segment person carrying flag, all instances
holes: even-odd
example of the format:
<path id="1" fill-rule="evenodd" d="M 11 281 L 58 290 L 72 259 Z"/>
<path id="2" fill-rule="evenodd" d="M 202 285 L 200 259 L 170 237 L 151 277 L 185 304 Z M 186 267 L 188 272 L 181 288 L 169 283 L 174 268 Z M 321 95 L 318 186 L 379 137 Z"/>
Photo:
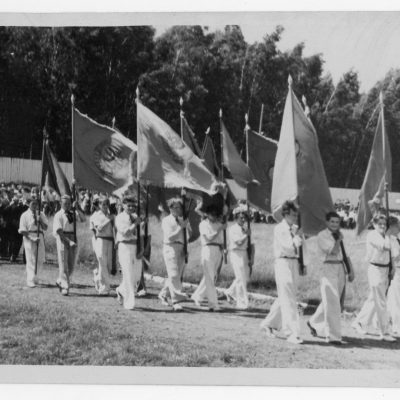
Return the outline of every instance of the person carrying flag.
<path id="1" fill-rule="evenodd" d="M 76 207 L 77 203 L 76 200 L 72 206 L 71 202 L 71 198 L 68 194 L 61 197 L 61 209 L 55 214 L 53 224 L 53 234 L 56 239 L 59 270 L 59 275 L 56 281 L 56 285 L 59 289 L 62 295 L 67 296 L 69 293 L 70 283 L 70 279 L 74 269 L 77 255 L 77 251 L 76 232 L 74 232 L 74 212 L 72 208 Z M 78 218 L 80 222 L 85 222 L 85 217 L 81 209 L 78 207 L 75 211 L 75 218 Z"/>
<path id="2" fill-rule="evenodd" d="M 173 198 L 168 201 L 168 205 L 170 214 L 162 219 L 163 243 L 163 256 L 168 276 L 163 287 L 158 296 L 163 305 L 169 305 L 168 300 L 170 297 L 174 311 L 181 311 L 182 308 L 179 302 L 187 299 L 186 294 L 182 292 L 182 284 L 181 279 L 185 263 L 184 246 L 184 228 L 190 237 L 191 229 L 187 219 L 183 220 L 183 203 L 181 198 Z"/>
<path id="3" fill-rule="evenodd" d="M 299 315 L 297 305 L 297 284 L 299 273 L 299 248 L 302 244 L 302 232 L 298 228 L 296 224 L 298 220 L 298 207 L 291 201 L 286 201 L 282 206 L 282 212 L 283 220 L 274 228 L 274 240 L 273 244 L 274 248 L 275 263 L 274 267 L 278 296 L 271 308 L 269 313 L 260 326 L 266 333 L 267 337 L 276 337 L 276 331 L 282 329 L 287 338 L 288 343 L 300 344 L 304 342 L 300 337 L 300 332 Z"/>
<path id="4" fill-rule="evenodd" d="M 23 237 L 23 241 L 25 253 L 26 261 L 27 286 L 31 288 L 35 287 L 37 283 L 37 273 L 38 269 L 42 268 L 45 258 L 44 236 L 43 233 L 48 228 L 48 221 L 45 215 L 39 211 L 39 200 L 35 198 L 30 200 L 29 207 L 21 216 L 18 231 Z"/>

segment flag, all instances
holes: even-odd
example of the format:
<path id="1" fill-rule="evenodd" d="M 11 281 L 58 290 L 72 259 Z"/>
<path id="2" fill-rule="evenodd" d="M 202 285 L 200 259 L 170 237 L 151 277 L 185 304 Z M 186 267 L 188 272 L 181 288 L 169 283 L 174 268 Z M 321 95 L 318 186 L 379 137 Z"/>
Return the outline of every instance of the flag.
<path id="1" fill-rule="evenodd" d="M 197 157 L 202 158 L 201 155 L 201 151 L 194 134 L 187 121 L 184 117 L 180 117 L 182 118 L 182 139 Z"/>
<path id="2" fill-rule="evenodd" d="M 223 145 L 223 162 L 224 166 L 229 172 L 234 180 L 241 186 L 245 187 L 250 182 L 254 181 L 254 177 L 251 170 L 242 159 L 239 154 L 221 118 L 221 129 Z"/>
<path id="3" fill-rule="evenodd" d="M 45 139 L 43 159 L 42 169 L 41 186 L 47 188 L 51 188 L 61 196 L 66 194 L 67 195 L 71 195 L 70 187 L 67 179 L 58 162 L 50 148 L 49 144 L 47 139 Z"/>
<path id="4" fill-rule="evenodd" d="M 359 198 L 359 208 L 356 226 L 358 235 L 367 227 L 373 217 L 373 214 L 378 211 L 382 203 L 385 193 L 385 183 L 388 183 L 388 190 L 391 190 L 392 171 L 391 170 L 391 156 L 390 145 L 386 134 L 385 127 L 383 109 L 382 109 L 379 116 L 371 153 L 366 173 L 361 190 Z"/>
<path id="5" fill-rule="evenodd" d="M 138 162 L 138 179 L 150 185 L 165 187 L 184 187 L 188 189 L 198 190 L 211 194 L 215 192 L 216 179 L 209 171 L 201 159 L 195 155 L 191 149 L 171 127 L 138 101 L 137 106 Z"/>
<path id="6" fill-rule="evenodd" d="M 286 100 L 273 174 L 271 201 L 271 207 L 275 220 L 282 220 L 281 207 L 286 200 L 297 201 L 300 209 L 302 226 L 304 233 L 309 236 L 314 235 L 326 227 L 325 215 L 334 208 L 318 146 L 317 134 L 312 124 L 306 116 L 299 102 L 293 92 L 290 85 Z"/>
<path id="7" fill-rule="evenodd" d="M 124 187 L 132 184 L 135 175 L 137 146 L 130 140 L 114 129 L 98 123 L 74 109 L 73 138 L 73 165 L 74 177 L 77 184 L 91 190 L 96 190 L 101 192 L 112 193 Z"/>
<path id="8" fill-rule="evenodd" d="M 248 129 L 247 134 L 248 164 L 256 179 L 260 183 L 257 185 L 252 183 L 247 186 L 247 199 L 251 206 L 267 212 L 271 212 L 271 200 L 272 180 L 274 168 L 274 164 L 277 150 L 277 141 L 265 137 L 255 132 Z"/>
<path id="9" fill-rule="evenodd" d="M 206 134 L 205 141 L 203 147 L 202 153 L 202 157 L 207 167 L 215 176 L 219 177 L 221 174 L 220 169 L 217 162 L 215 150 L 211 139 L 208 134 Z"/>

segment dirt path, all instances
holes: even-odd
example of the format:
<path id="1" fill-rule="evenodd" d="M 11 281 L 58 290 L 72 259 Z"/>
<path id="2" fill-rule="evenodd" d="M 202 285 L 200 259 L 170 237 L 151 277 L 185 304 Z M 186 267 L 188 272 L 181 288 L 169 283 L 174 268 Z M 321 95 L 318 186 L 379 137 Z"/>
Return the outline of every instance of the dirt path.
<path id="1" fill-rule="evenodd" d="M 237 311 L 226 302 L 221 302 L 221 311 L 212 313 L 197 308 L 191 303 L 183 303 L 184 312 L 176 313 L 160 303 L 157 297 L 159 285 L 149 282 L 149 296 L 137 300 L 137 310 L 125 311 L 117 303 L 115 297 L 100 297 L 95 294 L 89 270 L 80 270 L 75 273 L 70 297 L 62 297 L 54 285 L 57 274 L 57 266 L 46 266 L 41 273 L 41 287 L 30 289 L 24 288 L 24 267 L 20 265 L 0 265 L 0 309 L 4 311 L 2 322 L 6 328 L 0 345 L 1 352 L 0 363 L 23 363 L 23 347 L 18 354 L 18 345 L 22 346 L 24 335 L 29 335 L 34 330 L 43 330 L 43 325 L 51 325 L 56 318 L 65 318 L 57 322 L 59 326 L 65 319 L 69 321 L 67 326 L 74 328 L 77 335 L 86 330 L 89 322 L 102 328 L 99 339 L 91 339 L 89 345 L 75 340 L 63 354 L 57 356 L 49 350 L 45 335 L 37 337 L 37 348 L 44 348 L 42 352 L 27 358 L 27 363 L 48 363 L 119 365 L 156 365 L 186 366 L 298 368 L 394 369 L 400 367 L 400 340 L 394 343 L 380 342 L 373 335 L 361 340 L 350 327 L 350 321 L 344 318 L 342 322 L 345 344 L 339 347 L 326 344 L 322 338 L 312 338 L 306 326 L 307 315 L 300 317 L 305 341 L 303 345 L 293 345 L 281 339 L 266 338 L 259 329 L 259 324 L 266 315 L 270 304 L 254 304 L 248 311 Z M 18 325 L 29 324 L 29 332 L 19 328 L 12 311 L 6 309 L 33 315 L 30 321 L 25 315 Z M 129 351 L 134 353 L 137 349 L 128 350 L 139 343 L 144 351 L 129 358 Z M 18 344 L 10 345 L 13 337 L 20 337 Z M 314 308 L 310 306 L 305 310 L 305 314 L 312 313 Z M 45 320 L 47 311 L 52 316 L 50 320 Z M 113 278 L 113 284 L 118 284 L 118 278 Z M 73 340 L 74 334 L 70 334 L 67 340 Z M 76 350 L 75 359 L 71 354 Z M 25 310 L 30 306 L 33 311 Z"/>

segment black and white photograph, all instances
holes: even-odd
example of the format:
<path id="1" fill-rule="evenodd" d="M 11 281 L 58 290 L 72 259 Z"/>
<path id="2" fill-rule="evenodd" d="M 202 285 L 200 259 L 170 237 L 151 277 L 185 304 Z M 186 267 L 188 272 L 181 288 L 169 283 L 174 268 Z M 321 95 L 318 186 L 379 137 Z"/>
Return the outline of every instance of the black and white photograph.
<path id="1" fill-rule="evenodd" d="M 0 14 L 0 368 L 6 372 L 18 367 L 69 367 L 72 375 L 62 374 L 55 383 L 112 383 L 114 379 L 83 376 L 80 367 L 130 367 L 113 383 L 294 385 L 324 386 L 333 381 L 313 379 L 313 373 L 339 372 L 335 386 L 399 386 L 400 350 L 400 11 L 250 11 L 244 12 L 25 14 Z M 52 374 L 39 376 L 34 375 L 0 379 L 3 383 L 46 383 Z M 300 370 L 310 375 L 304 382 L 292 375 L 285 381 L 285 371 Z M 265 374 L 262 370 L 283 373 L 283 378 Z M 150 379 L 142 367 L 156 368 Z"/>

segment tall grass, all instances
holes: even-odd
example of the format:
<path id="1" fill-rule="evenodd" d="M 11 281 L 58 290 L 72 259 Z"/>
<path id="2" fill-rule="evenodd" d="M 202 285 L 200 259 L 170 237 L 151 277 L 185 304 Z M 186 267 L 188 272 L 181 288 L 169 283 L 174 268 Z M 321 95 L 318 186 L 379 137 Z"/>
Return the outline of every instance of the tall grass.
<path id="1" fill-rule="evenodd" d="M 255 261 L 249 287 L 250 291 L 265 293 L 276 296 L 273 265 L 274 261 L 273 252 L 273 230 L 275 225 L 261 224 L 252 224 L 252 239 L 256 248 Z M 367 289 L 366 264 L 364 260 L 365 248 L 365 234 L 359 238 L 355 237 L 354 231 L 344 230 L 345 243 L 348 255 L 352 259 L 356 275 L 356 281 L 347 285 L 346 306 L 351 309 L 358 308 L 366 295 Z M 306 241 L 304 252 L 308 272 L 307 277 L 300 277 L 299 296 L 302 301 L 320 301 L 319 281 L 320 277 L 321 263 L 317 251 L 316 238 L 311 238 Z M 155 218 L 150 218 L 149 231 L 152 237 L 151 267 L 149 272 L 155 275 L 165 277 L 166 272 L 162 254 L 162 236 L 161 223 Z M 93 268 L 96 264 L 96 258 L 93 252 L 91 241 L 92 233 L 89 229 L 88 217 L 85 223 L 77 223 L 77 231 L 79 248 L 78 257 L 78 262 L 81 268 Z M 189 244 L 189 262 L 185 269 L 184 275 L 185 281 L 192 283 L 198 283 L 203 275 L 200 264 L 200 254 L 201 248 L 199 240 Z M 45 235 L 46 258 L 51 261 L 56 262 L 56 246 L 55 239 L 52 234 L 52 220 L 50 220 L 49 228 Z M 223 265 L 218 285 L 222 287 L 228 287 L 234 278 L 233 271 L 228 259 L 228 264 Z"/>

